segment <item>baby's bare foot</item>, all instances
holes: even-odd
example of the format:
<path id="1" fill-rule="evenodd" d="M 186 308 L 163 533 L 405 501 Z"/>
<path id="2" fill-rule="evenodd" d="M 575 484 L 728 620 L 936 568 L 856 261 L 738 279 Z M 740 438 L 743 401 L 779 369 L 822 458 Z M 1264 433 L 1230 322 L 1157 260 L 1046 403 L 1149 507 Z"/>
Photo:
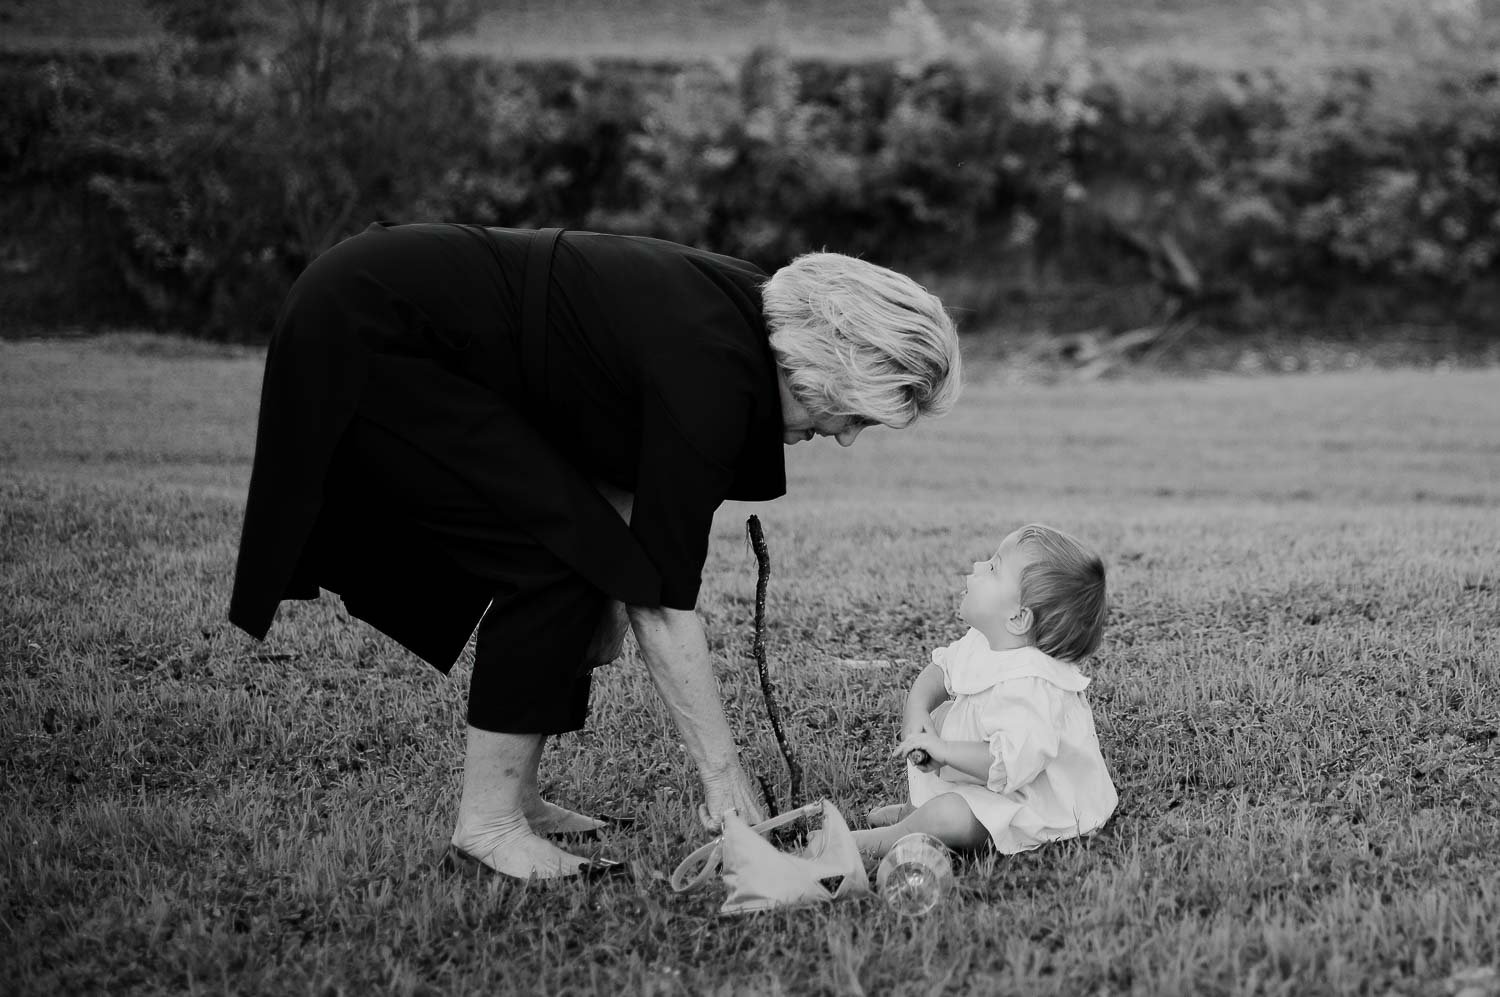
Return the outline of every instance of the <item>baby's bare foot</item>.
<path id="1" fill-rule="evenodd" d="M 893 826 L 912 814 L 916 809 L 909 804 L 891 804 L 874 809 L 867 814 L 867 823 L 872 828 L 879 828 Z"/>

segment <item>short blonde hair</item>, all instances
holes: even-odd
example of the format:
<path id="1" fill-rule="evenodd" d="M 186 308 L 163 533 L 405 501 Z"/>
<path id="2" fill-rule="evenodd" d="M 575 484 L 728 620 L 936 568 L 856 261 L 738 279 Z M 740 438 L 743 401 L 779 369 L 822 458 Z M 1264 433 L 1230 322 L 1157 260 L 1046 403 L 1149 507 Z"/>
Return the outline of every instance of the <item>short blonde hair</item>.
<path id="1" fill-rule="evenodd" d="M 1101 558 L 1077 539 L 1063 532 L 1041 524 L 1029 524 L 1020 530 L 1018 546 L 1033 556 L 1020 575 L 1020 599 L 1022 607 L 1030 609 L 1033 616 L 1032 639 L 1038 648 L 1053 657 L 1072 662 L 1082 661 L 1097 649 L 1102 639 L 1107 613 L 1106 572 Z"/>
<path id="2" fill-rule="evenodd" d="M 920 416 L 940 416 L 951 409 L 960 392 L 961 365 L 957 329 L 939 299 L 909 277 L 866 261 L 836 253 L 803 254 L 775 272 L 763 286 L 763 308 L 770 331 L 770 344 L 796 398 L 816 414 L 852 417 L 897 428 L 907 427 Z"/>

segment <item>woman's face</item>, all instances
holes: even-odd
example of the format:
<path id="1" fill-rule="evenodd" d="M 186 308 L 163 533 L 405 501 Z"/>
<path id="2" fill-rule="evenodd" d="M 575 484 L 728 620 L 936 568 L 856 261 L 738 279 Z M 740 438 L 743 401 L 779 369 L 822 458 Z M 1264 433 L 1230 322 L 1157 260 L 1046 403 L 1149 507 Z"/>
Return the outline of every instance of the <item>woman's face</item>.
<path id="1" fill-rule="evenodd" d="M 784 427 L 784 445 L 793 445 L 820 436 L 835 438 L 840 445 L 846 447 L 851 446 L 860 433 L 871 424 L 856 416 L 814 414 L 794 396 L 783 377 L 779 377 Z"/>
<path id="2" fill-rule="evenodd" d="M 865 422 L 853 416 L 810 416 L 800 419 L 794 419 L 784 410 L 784 444 L 791 445 L 811 439 L 815 436 L 833 437 L 842 446 L 847 447 L 852 445 L 857 437 L 868 426 Z"/>

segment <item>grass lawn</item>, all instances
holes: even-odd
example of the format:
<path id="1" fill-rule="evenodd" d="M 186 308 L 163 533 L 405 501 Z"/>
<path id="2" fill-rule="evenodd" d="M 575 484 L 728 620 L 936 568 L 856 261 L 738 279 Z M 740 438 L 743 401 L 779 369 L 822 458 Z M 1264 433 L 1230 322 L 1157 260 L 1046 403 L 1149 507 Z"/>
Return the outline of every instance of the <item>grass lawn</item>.
<path id="1" fill-rule="evenodd" d="M 475 31 L 453 43 L 457 50 L 512 58 L 737 58 L 774 36 L 796 55 L 856 59 L 889 52 L 890 14 L 902 0 L 809 0 L 775 3 L 750 0 L 482 0 L 483 15 Z M 1045 23 L 1055 10 L 1077 14 L 1097 52 L 1126 61 L 1166 59 L 1236 68 L 1324 57 L 1329 46 L 1345 53 L 1407 49 L 1413 42 L 1413 27 L 1427 24 L 1431 5 L 1415 0 L 1148 0 L 1127 4 L 1104 0 L 1031 0 L 1033 23 Z M 0 49 L 127 49 L 150 40 L 159 31 L 144 0 L 0 0 Z M 950 38 L 966 38 L 974 22 L 1004 28 L 1008 11 L 1022 6 L 1009 0 L 924 0 Z M 1487 37 L 1500 32 L 1500 0 L 1475 0 Z"/>
<path id="2" fill-rule="evenodd" d="M 680 58 L 685 48 L 703 55 L 739 55 L 764 39 L 778 21 L 791 30 L 787 41 L 801 51 L 859 55 L 884 45 L 891 12 L 900 1 L 828 0 L 781 4 L 780 11 L 762 0 L 484 0 L 480 26 L 463 47 L 513 57 L 568 55 L 626 55 Z M 1168 37 L 1197 36 L 1207 39 L 1256 30 L 1265 24 L 1264 12 L 1227 2 L 1202 4 L 1173 0 L 1150 0 L 1130 6 L 1087 0 L 1066 5 L 1084 16 L 1088 29 L 1101 43 L 1112 46 L 1162 42 Z M 10 46 L 73 41 L 116 46 L 151 36 L 159 29 L 144 0 L 0 0 L 0 26 L 9 27 Z M 964 33 L 975 20 L 993 24 L 1005 7 L 991 0 L 925 0 L 949 32 Z"/>
<path id="3" fill-rule="evenodd" d="M 696 779 L 636 660 L 601 675 L 589 729 L 548 746 L 543 790 L 563 803 L 638 816 L 638 828 L 606 837 L 601 851 L 637 864 L 636 881 L 589 888 L 513 887 L 443 875 L 437 867 L 457 800 L 466 667 L 446 680 L 343 612 L 334 598 L 290 605 L 263 646 L 223 622 L 251 450 L 262 355 L 139 337 L 0 344 L 0 993 L 64 993 L 1173 994 L 1457 994 L 1465 977 L 1493 997 L 1500 952 L 1500 369 L 1155 379 L 1015 386 L 978 370 L 953 416 L 903 433 L 872 431 L 846 452 L 826 443 L 789 450 L 790 496 L 771 505 L 726 507 L 717 520 L 701 601 L 729 708 L 751 767 L 786 784 L 748 656 L 755 568 L 741 536 L 746 513 L 762 516 L 774 564 L 769 606 L 771 666 L 811 795 L 830 797 L 852 817 L 902 794 L 903 773 L 886 759 L 905 688 L 934 645 L 956 638 L 960 569 L 1022 521 L 1045 520 L 1096 542 L 1112 566 L 1113 618 L 1090 693 L 1122 805 L 1101 835 L 1011 858 L 965 861 L 958 898 L 923 921 L 899 921 L 878 899 L 739 919 L 717 918 L 718 891 L 676 896 L 660 878 L 699 842 Z M 889 660 L 889 667 L 848 668 L 839 659 Z"/>

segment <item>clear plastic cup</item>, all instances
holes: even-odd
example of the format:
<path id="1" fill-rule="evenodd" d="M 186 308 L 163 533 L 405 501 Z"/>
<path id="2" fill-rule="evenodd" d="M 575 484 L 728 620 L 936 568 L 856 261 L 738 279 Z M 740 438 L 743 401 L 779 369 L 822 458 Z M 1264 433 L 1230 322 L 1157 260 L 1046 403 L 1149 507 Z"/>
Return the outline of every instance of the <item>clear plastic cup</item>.
<path id="1" fill-rule="evenodd" d="M 894 912 L 902 916 L 921 917 L 936 907 L 954 889 L 955 881 L 950 850 L 937 839 L 924 833 L 912 833 L 898 839 L 879 865 L 876 875 L 876 889 Z"/>

